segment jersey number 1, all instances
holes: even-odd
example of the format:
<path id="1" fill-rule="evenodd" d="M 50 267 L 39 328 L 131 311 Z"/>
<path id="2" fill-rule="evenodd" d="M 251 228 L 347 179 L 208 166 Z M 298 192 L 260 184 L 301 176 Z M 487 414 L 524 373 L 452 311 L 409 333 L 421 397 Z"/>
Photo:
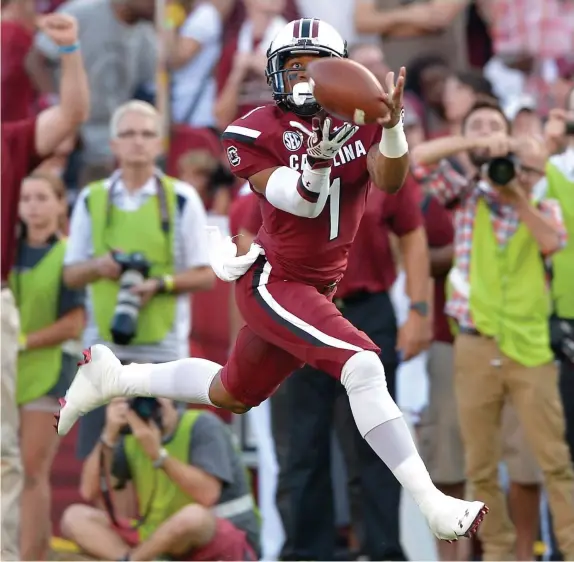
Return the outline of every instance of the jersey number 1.
<path id="1" fill-rule="evenodd" d="M 337 238 L 339 234 L 340 212 L 340 178 L 333 179 L 330 189 L 329 199 L 330 217 L 330 233 L 329 240 L 331 241 Z"/>

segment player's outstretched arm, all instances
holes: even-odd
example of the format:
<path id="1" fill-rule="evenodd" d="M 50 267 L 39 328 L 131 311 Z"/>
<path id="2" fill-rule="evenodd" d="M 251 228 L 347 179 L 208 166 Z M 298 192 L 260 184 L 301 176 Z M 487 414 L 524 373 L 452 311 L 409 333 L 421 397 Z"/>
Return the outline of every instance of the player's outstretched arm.
<path id="1" fill-rule="evenodd" d="M 389 72 L 386 79 L 387 94 L 383 100 L 389 108 L 390 112 L 389 117 L 384 124 L 382 139 L 379 144 L 374 146 L 369 150 L 367 162 L 369 173 L 374 184 L 380 189 L 388 193 L 396 193 L 402 186 L 409 169 L 408 143 L 403 128 L 403 95 L 406 73 L 405 68 L 402 66 L 395 86 L 393 72 Z"/>

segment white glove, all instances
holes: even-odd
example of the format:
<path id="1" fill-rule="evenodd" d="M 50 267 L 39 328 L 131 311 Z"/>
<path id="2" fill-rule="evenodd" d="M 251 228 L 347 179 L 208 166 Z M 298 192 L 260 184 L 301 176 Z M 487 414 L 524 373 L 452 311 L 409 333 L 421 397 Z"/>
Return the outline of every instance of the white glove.
<path id="1" fill-rule="evenodd" d="M 263 253 L 263 249 L 257 244 L 252 244 L 248 253 L 242 256 L 237 256 L 237 246 L 228 235 L 224 239 L 218 227 L 207 226 L 209 246 L 209 254 L 210 264 L 214 272 L 218 278 L 226 282 L 231 282 L 236 280 L 246 273 L 256 260 L 258 256 Z"/>
<path id="2" fill-rule="evenodd" d="M 349 123 L 345 123 L 341 126 L 331 131 L 332 121 L 328 116 L 322 123 L 320 118 L 312 118 L 312 132 L 298 122 L 290 122 L 291 125 L 296 127 L 308 135 L 307 148 L 308 161 L 312 167 L 323 167 L 331 165 L 331 161 L 336 155 L 343 145 L 356 133 L 359 127 Z"/>

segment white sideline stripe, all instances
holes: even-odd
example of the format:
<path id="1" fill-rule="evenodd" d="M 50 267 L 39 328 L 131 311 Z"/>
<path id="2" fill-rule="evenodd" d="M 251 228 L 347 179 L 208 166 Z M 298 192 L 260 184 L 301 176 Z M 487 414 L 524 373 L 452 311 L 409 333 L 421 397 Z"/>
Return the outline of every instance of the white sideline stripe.
<path id="1" fill-rule="evenodd" d="M 323 343 L 331 347 L 359 352 L 364 350 L 361 348 L 328 335 L 320 331 L 316 328 L 297 317 L 285 309 L 275 300 L 266 287 L 271 271 L 271 266 L 269 262 L 265 262 L 257 290 L 264 300 L 274 312 L 291 324 L 304 331 Z"/>
<path id="2" fill-rule="evenodd" d="M 241 126 L 229 125 L 224 132 L 240 134 L 246 136 L 256 139 L 261 135 L 261 132 L 256 130 Z"/>

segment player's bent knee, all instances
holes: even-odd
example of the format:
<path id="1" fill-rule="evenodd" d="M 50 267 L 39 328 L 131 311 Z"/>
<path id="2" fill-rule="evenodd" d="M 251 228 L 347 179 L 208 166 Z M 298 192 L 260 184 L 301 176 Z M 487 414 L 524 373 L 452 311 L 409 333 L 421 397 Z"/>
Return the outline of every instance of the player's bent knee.
<path id="1" fill-rule="evenodd" d="M 209 391 L 209 397 L 213 405 L 217 407 L 226 409 L 236 414 L 243 414 L 249 411 L 251 407 L 244 404 L 231 395 L 224 386 L 221 377 L 221 371 L 212 381 Z"/>
<path id="2" fill-rule="evenodd" d="M 341 381 L 347 392 L 355 421 L 360 432 L 363 437 L 370 431 L 381 424 L 401 416 L 402 413 L 388 392 L 384 368 L 377 354 L 371 351 L 362 351 L 357 353 L 347 361 L 343 367 L 341 375 Z"/>

